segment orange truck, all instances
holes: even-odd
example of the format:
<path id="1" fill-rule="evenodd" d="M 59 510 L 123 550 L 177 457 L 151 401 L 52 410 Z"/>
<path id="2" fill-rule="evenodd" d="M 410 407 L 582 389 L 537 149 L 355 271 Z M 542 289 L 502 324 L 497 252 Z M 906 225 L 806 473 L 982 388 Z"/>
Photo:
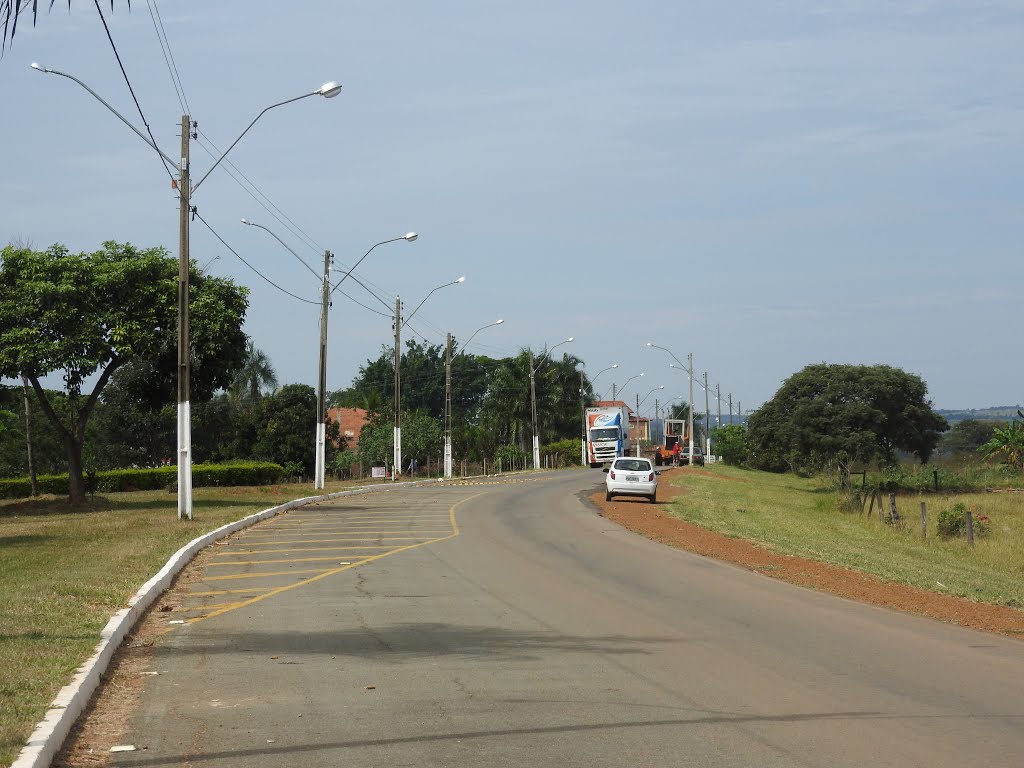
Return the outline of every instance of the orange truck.
<path id="1" fill-rule="evenodd" d="M 688 436 L 686 432 L 687 421 L 682 419 L 665 419 L 664 424 L 664 433 L 661 443 L 655 447 L 654 461 L 657 466 L 668 465 L 672 464 L 674 460 L 674 448 L 677 442 L 680 446 L 680 452 L 688 455 Z"/>

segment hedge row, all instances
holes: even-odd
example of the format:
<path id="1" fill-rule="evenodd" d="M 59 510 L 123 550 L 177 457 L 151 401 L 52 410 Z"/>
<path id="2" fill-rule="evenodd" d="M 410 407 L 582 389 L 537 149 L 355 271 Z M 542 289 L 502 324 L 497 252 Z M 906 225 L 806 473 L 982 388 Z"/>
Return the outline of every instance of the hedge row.
<path id="1" fill-rule="evenodd" d="M 280 482 L 283 476 L 283 469 L 279 464 L 267 462 L 193 465 L 192 472 L 193 487 L 267 485 Z M 177 466 L 168 466 L 150 469 L 128 469 L 99 472 L 85 478 L 87 490 L 95 492 L 116 492 L 164 489 L 177 483 Z M 26 498 L 31 496 L 31 480 L 27 478 L 0 479 L 0 498 Z M 40 494 L 69 495 L 68 474 L 37 476 Z"/>

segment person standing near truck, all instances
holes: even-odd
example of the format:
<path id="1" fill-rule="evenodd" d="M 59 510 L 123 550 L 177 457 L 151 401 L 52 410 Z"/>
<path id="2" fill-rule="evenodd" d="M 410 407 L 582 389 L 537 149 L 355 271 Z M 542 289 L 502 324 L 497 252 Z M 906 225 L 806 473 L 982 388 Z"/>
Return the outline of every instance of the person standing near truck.
<path id="1" fill-rule="evenodd" d="M 679 467 L 679 458 L 681 450 L 678 438 L 672 449 L 674 467 L 675 466 Z"/>

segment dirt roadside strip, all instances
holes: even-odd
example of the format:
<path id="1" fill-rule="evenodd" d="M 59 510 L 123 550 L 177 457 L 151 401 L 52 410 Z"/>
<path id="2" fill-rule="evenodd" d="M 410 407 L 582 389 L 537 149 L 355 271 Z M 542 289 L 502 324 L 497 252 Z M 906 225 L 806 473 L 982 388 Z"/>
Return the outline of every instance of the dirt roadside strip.
<path id="1" fill-rule="evenodd" d="M 701 555 L 736 564 L 769 577 L 830 593 L 853 600 L 929 617 L 966 627 L 1024 639 L 1024 611 L 1010 607 L 975 602 L 965 598 L 941 594 L 902 584 L 887 582 L 868 574 L 796 556 L 781 555 L 747 540 L 727 537 L 679 519 L 645 500 L 618 499 L 606 503 L 603 490 L 589 497 L 603 516 L 647 538 Z M 667 502 L 687 492 L 664 481 L 659 484 L 659 500 Z M 666 481 L 672 472 L 699 472 L 715 477 L 714 473 L 688 468 L 663 472 Z"/>
<path id="2" fill-rule="evenodd" d="M 10 768 L 47 768 L 55 758 L 75 723 L 88 705 L 116 651 L 146 611 L 170 585 L 176 575 L 205 547 L 238 531 L 287 511 L 312 503 L 348 496 L 388 490 L 395 487 L 434 484 L 436 479 L 362 487 L 319 496 L 303 497 L 253 514 L 196 538 L 177 551 L 167 562 L 128 602 L 128 606 L 114 614 L 100 633 L 100 640 L 92 655 L 76 672 L 71 682 L 60 690 L 43 719 L 35 728 Z"/>

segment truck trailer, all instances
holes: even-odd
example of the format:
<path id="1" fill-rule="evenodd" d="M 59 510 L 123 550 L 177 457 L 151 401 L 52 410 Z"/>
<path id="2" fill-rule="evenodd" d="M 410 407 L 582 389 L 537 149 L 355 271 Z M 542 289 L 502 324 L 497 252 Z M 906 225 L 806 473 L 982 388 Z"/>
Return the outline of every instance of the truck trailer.
<path id="1" fill-rule="evenodd" d="M 587 451 L 589 466 L 595 468 L 611 462 L 618 457 L 629 454 L 631 447 L 629 431 L 629 409 L 625 405 L 615 406 L 589 407 L 585 410 L 587 429 Z"/>

